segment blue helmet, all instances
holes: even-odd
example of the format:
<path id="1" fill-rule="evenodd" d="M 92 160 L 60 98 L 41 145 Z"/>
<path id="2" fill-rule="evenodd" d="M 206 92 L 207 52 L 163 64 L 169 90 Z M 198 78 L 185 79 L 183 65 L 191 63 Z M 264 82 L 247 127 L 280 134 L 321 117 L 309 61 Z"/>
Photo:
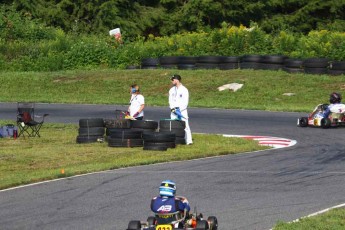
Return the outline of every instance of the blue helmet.
<path id="1" fill-rule="evenodd" d="M 174 182 L 170 180 L 166 180 L 162 181 L 160 186 L 159 189 L 160 195 L 163 196 L 174 197 L 176 192 L 176 186 L 175 182 Z"/>

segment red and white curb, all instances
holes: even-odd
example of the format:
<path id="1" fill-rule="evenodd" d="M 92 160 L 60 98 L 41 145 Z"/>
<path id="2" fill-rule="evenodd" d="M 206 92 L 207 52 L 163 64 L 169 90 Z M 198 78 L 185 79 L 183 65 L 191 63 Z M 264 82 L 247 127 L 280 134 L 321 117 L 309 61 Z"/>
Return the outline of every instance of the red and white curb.
<path id="1" fill-rule="evenodd" d="M 227 137 L 238 137 L 253 140 L 258 141 L 259 145 L 268 146 L 275 148 L 281 148 L 290 147 L 296 144 L 298 142 L 295 140 L 285 138 L 266 136 L 245 135 L 231 135 L 225 134 L 222 136 Z"/>

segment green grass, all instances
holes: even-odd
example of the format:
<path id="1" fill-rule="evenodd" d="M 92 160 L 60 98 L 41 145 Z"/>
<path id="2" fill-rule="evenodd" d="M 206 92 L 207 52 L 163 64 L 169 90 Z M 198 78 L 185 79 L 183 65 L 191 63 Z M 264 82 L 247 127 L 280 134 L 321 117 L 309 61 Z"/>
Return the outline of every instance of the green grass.
<path id="1" fill-rule="evenodd" d="M 152 70 L 115 70 L 105 69 L 101 70 L 83 70 L 63 72 L 0 72 L 0 84 L 4 90 L 0 96 L 0 101 L 12 102 L 23 101 L 29 101 L 53 103 L 81 103 L 104 104 L 128 104 L 129 96 L 129 86 L 134 83 L 140 84 L 147 106 L 168 106 L 168 91 L 171 86 L 169 78 L 173 73 L 179 73 L 182 77 L 183 84 L 190 90 L 190 107 L 228 108 L 237 109 L 248 109 L 278 111 L 311 111 L 318 103 L 327 103 L 329 95 L 332 91 L 345 92 L 345 75 L 340 76 L 291 74 L 281 71 L 243 70 L 232 70 L 228 71 L 216 70 L 166 70 L 162 69 Z M 216 87 L 233 82 L 243 83 L 244 87 L 236 92 L 223 91 L 219 92 Z M 295 93 L 295 96 L 284 96 L 283 93 Z"/>
<path id="2" fill-rule="evenodd" d="M 45 180 L 91 172 L 140 165 L 151 164 L 161 162 L 175 161 L 231 154 L 266 149 L 269 147 L 260 146 L 254 141 L 245 140 L 241 138 L 228 138 L 217 135 L 209 135 L 193 134 L 194 144 L 190 146 L 180 145 L 175 149 L 170 149 L 166 152 L 154 151 L 145 151 L 141 148 L 118 148 L 108 147 L 107 143 L 76 144 L 76 138 L 78 131 L 77 125 L 55 124 L 45 124 L 40 131 L 42 138 L 17 138 L 16 140 L 7 138 L 0 138 L 0 189 Z M 0 125 L 10 123 L 7 121 L 0 121 Z M 61 169 L 65 170 L 65 174 L 61 174 Z"/>
<path id="3" fill-rule="evenodd" d="M 286 223 L 280 222 L 272 229 L 277 230 L 331 230 L 341 230 L 345 229 L 345 208 L 336 208 L 338 209 L 333 209 L 325 213 L 315 216 L 307 218 L 302 218 L 300 221 L 292 223 Z"/>

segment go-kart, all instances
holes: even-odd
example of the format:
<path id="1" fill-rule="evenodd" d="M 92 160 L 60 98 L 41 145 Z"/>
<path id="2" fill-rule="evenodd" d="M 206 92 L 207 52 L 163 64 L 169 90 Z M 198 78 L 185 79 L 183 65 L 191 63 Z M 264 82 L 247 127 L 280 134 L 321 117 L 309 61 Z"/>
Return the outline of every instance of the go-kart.
<path id="1" fill-rule="evenodd" d="M 326 128 L 333 127 L 337 127 L 343 125 L 345 125 L 345 105 L 341 104 L 337 106 L 331 107 L 329 116 L 325 118 L 321 116 L 317 115 L 322 113 L 326 110 L 329 105 L 327 104 L 319 104 L 314 110 L 313 112 L 308 115 L 308 117 L 301 117 L 297 119 L 297 126 L 301 127 L 305 127 L 310 126 Z"/>
<path id="2" fill-rule="evenodd" d="M 147 221 L 133 220 L 129 222 L 127 230 L 218 230 L 218 222 L 216 216 L 209 216 L 207 220 L 204 220 L 202 214 L 197 214 L 196 211 L 191 214 L 187 214 L 186 212 L 164 213 L 155 213 L 155 216 L 151 216 L 147 218 Z"/>

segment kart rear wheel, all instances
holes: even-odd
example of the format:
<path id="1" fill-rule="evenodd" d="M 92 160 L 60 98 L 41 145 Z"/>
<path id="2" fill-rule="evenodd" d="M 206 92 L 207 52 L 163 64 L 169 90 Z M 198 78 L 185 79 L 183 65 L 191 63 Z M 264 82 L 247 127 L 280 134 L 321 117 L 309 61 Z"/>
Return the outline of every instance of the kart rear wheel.
<path id="1" fill-rule="evenodd" d="M 209 228 L 208 222 L 205 220 L 200 220 L 197 222 L 196 229 L 199 230 L 208 230 Z"/>
<path id="2" fill-rule="evenodd" d="M 331 125 L 331 120 L 328 118 L 323 118 L 321 121 L 321 127 L 325 129 L 329 128 Z"/>
<path id="3" fill-rule="evenodd" d="M 298 119 L 297 125 L 300 127 L 307 127 L 308 125 L 308 118 L 306 117 L 302 117 Z"/>
<path id="4" fill-rule="evenodd" d="M 207 220 L 209 225 L 209 229 L 212 230 L 217 230 L 218 228 L 218 221 L 216 217 L 214 216 L 209 216 Z"/>
<path id="5" fill-rule="evenodd" d="M 147 218 L 148 225 L 149 227 L 154 226 L 156 222 L 156 218 L 152 216 L 151 216 Z"/>
<path id="6" fill-rule="evenodd" d="M 141 230 L 141 222 L 136 220 L 131 220 L 133 221 L 130 221 L 128 225 L 128 229 L 126 230 Z"/>

